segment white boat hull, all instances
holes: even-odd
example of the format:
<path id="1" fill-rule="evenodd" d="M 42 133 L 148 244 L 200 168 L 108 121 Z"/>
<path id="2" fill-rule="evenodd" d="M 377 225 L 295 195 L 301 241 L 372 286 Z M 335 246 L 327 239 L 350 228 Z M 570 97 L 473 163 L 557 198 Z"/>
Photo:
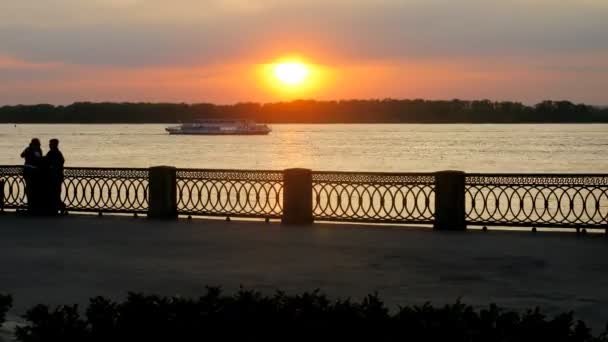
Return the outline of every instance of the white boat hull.
<path id="1" fill-rule="evenodd" d="M 178 126 L 164 128 L 168 133 L 174 135 L 267 135 L 272 131 L 266 124 L 256 124 L 255 122 L 246 120 L 202 120 L 192 123 L 185 123 Z"/>
<path id="2" fill-rule="evenodd" d="M 190 131 L 169 131 L 168 129 L 169 134 L 172 135 L 267 135 L 271 132 L 269 131 L 263 131 L 255 132 L 251 131 L 241 132 L 212 132 Z"/>

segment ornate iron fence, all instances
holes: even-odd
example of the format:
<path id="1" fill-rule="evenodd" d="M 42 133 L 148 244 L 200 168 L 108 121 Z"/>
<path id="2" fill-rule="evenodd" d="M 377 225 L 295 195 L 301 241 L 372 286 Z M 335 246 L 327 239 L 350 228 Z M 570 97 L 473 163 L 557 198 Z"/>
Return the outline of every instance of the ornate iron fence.
<path id="1" fill-rule="evenodd" d="M 449 214 L 458 217 L 465 215 L 467 224 L 476 225 L 555 227 L 608 228 L 608 175 L 599 174 L 577 175 L 510 174 L 466 174 L 463 190 L 461 177 L 455 191 L 436 189 L 436 173 L 386 173 L 312 172 L 312 187 L 307 186 L 288 195 L 303 199 L 310 190 L 312 195 L 312 214 L 315 220 L 384 223 L 410 223 L 435 224 L 435 199 L 440 197 L 459 208 L 464 194 L 464 213 L 459 209 Z M 175 181 L 176 195 L 173 209 L 177 204 L 178 214 L 187 215 L 279 218 L 283 216 L 284 181 L 283 171 L 176 169 Z M 97 168 L 66 168 L 61 198 L 69 211 L 144 213 L 149 211 L 149 169 Z M 0 179 L 3 208 L 18 209 L 28 206 L 21 166 L 0 166 Z"/>
<path id="2" fill-rule="evenodd" d="M 468 224 L 487 225 L 553 227 L 584 227 L 591 228 L 608 227 L 608 175 L 562 175 L 520 174 L 467 174 L 465 190 L 466 217 Z"/>
<path id="3" fill-rule="evenodd" d="M 66 168 L 64 172 L 64 179 L 62 193 L 63 202 L 70 211 L 88 211 L 138 213 L 146 213 L 148 208 L 148 190 L 149 186 L 148 175 L 148 169 L 124 168 Z"/>
<path id="4" fill-rule="evenodd" d="M 433 223 L 434 217 L 435 176 L 431 173 L 361 173 L 339 172 L 313 172 L 313 216 L 316 220 L 333 221 L 396 223 Z"/>
<path id="5" fill-rule="evenodd" d="M 146 213 L 148 208 L 148 169 L 96 168 L 65 168 L 64 173 L 64 180 L 62 188 L 62 199 L 68 210 L 77 211 Z M 25 183 L 23 179 L 21 166 L 1 166 L 0 171 L 0 179 L 5 181 L 4 190 L 4 207 L 10 209 L 18 209 L 27 207 L 27 200 L 25 192 Z"/>
<path id="6" fill-rule="evenodd" d="M 280 218 L 282 214 L 283 202 L 283 173 L 279 171 L 214 170 L 192 169 L 177 169 L 177 205 L 179 214 L 188 215 L 249 217 L 272 218 Z"/>
<path id="7" fill-rule="evenodd" d="M 3 208 L 16 209 L 24 208 L 27 204 L 25 190 L 25 183 L 22 176 L 23 166 L 0 166 L 0 180 L 4 181 L 3 188 L 0 194 L 3 195 L 4 204 Z"/>

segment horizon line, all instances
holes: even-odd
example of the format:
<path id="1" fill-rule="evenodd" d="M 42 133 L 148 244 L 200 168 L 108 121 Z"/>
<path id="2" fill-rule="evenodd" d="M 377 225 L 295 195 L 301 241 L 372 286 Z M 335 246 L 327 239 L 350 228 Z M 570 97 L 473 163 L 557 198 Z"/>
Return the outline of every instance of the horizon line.
<path id="1" fill-rule="evenodd" d="M 173 104 L 196 105 L 233 106 L 247 104 L 268 105 L 301 102 L 317 102 L 321 103 L 334 102 L 338 103 L 342 102 L 357 101 L 414 101 L 437 102 L 452 102 L 456 101 L 467 102 L 479 102 L 488 101 L 492 103 L 516 103 L 528 106 L 533 106 L 545 102 L 569 102 L 576 105 L 584 105 L 603 109 L 608 107 L 608 103 L 604 104 L 594 104 L 582 102 L 576 102 L 572 100 L 564 99 L 546 99 L 536 102 L 527 102 L 515 100 L 493 100 L 488 98 L 472 99 L 453 98 L 449 99 L 415 98 L 399 98 L 387 97 L 385 98 L 371 97 L 369 98 L 353 98 L 331 99 L 299 98 L 286 100 L 268 101 L 251 101 L 247 100 L 228 103 L 197 101 L 188 102 L 186 101 L 145 101 L 137 100 L 119 101 L 103 100 L 99 101 L 83 100 L 77 100 L 70 103 L 58 103 L 42 102 L 26 104 L 25 103 L 11 104 L 0 104 L 0 107 L 31 106 L 48 105 L 56 107 L 67 106 L 78 104 Z"/>

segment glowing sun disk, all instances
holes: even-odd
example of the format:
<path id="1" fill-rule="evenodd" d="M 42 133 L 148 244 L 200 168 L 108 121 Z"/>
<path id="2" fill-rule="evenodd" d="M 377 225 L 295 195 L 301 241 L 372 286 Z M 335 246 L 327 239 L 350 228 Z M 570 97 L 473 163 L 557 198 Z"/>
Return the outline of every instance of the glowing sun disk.
<path id="1" fill-rule="evenodd" d="M 298 62 L 287 62 L 285 63 L 280 63 L 275 66 L 273 71 L 275 76 L 281 83 L 292 86 L 301 84 L 305 81 L 308 76 L 310 72 L 306 65 Z"/>

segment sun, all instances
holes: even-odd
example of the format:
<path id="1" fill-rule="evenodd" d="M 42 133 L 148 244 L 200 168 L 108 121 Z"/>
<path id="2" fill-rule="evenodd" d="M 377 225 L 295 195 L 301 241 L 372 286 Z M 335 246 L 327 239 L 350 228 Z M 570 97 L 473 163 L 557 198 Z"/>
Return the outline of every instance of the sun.
<path id="1" fill-rule="evenodd" d="M 329 78 L 329 72 L 326 66 L 323 64 L 316 63 L 306 57 L 299 55 L 284 55 L 264 63 L 256 65 L 256 74 L 258 79 L 267 89 L 272 96 L 283 99 L 310 97 L 314 96 L 322 90 Z"/>
<path id="2" fill-rule="evenodd" d="M 309 76 L 310 72 L 309 68 L 303 63 L 299 62 L 283 62 L 275 65 L 273 69 L 273 73 L 275 78 L 280 82 L 285 85 L 292 86 L 297 86 L 303 84 Z"/>

